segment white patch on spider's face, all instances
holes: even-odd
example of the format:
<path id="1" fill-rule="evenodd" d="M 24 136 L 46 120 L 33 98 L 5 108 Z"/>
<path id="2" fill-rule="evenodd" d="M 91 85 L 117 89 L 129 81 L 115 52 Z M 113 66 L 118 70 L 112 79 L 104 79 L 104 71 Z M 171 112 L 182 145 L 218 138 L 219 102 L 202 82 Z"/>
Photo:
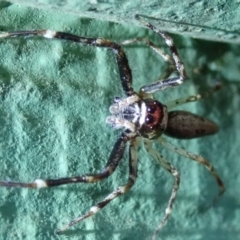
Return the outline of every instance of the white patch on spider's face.
<path id="1" fill-rule="evenodd" d="M 141 115 L 139 119 L 139 123 L 141 127 L 145 122 L 146 117 L 147 113 L 147 108 L 145 103 L 143 101 L 141 104 Z"/>
<path id="2" fill-rule="evenodd" d="M 136 104 L 138 103 L 134 104 L 135 113 L 134 111 L 132 122 L 135 123 L 139 120 L 139 118 L 141 110 L 138 104 Z"/>
<path id="3" fill-rule="evenodd" d="M 50 30 L 46 30 L 44 34 L 42 35 L 46 38 L 50 38 L 50 39 L 55 37 L 56 33 L 55 31 Z"/>
<path id="4" fill-rule="evenodd" d="M 34 182 L 36 186 L 36 188 L 43 188 L 48 187 L 47 183 L 43 180 L 41 179 L 36 179 Z"/>

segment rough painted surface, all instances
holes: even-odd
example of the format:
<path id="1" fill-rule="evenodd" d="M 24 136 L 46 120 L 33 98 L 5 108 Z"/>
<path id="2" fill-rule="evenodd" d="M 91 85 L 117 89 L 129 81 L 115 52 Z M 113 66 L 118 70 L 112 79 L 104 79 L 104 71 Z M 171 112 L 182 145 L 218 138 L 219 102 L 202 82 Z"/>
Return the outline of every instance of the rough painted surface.
<path id="1" fill-rule="evenodd" d="M 171 32 L 185 34 L 203 39 L 209 39 L 217 41 L 238 42 L 240 41 L 239 30 L 240 25 L 239 18 L 240 4 L 238 0 L 233 0 L 229 1 L 225 0 L 220 1 L 216 0 L 209 1 L 207 0 L 196 0 L 198 1 L 183 0 L 180 2 L 177 0 L 147 0 L 149 1 L 139 0 L 132 1 L 126 0 L 90 0 L 86 1 L 70 0 L 57 0 L 53 1 L 49 0 L 9 0 L 14 3 L 41 9 L 57 11 L 57 10 L 78 16 L 100 19 L 107 21 L 121 22 L 134 24 L 134 14 L 143 14 L 157 18 L 155 25 Z"/>
<path id="2" fill-rule="evenodd" d="M 0 164 L 0 175 L 2 180 L 28 181 L 41 178 L 73 176 L 86 172 L 93 172 L 99 170 L 104 166 L 118 132 L 111 129 L 105 124 L 105 117 L 109 114 L 108 109 L 114 96 L 122 96 L 117 67 L 111 51 L 57 41 L 22 39 L 2 40 L 0 42 Z M 200 153 L 212 162 L 226 184 L 227 190 L 215 208 L 202 212 L 202 208 L 206 207 L 217 193 L 217 186 L 213 179 L 204 168 L 189 160 L 159 149 L 180 172 L 182 181 L 171 218 L 159 236 L 165 239 L 236 239 L 239 235 L 240 212 L 239 207 L 239 172 L 240 164 L 239 160 L 240 82 L 240 53 L 239 46 L 194 40 L 177 36 L 173 36 L 181 56 L 186 66 L 189 77 L 183 86 L 157 94 L 157 98 L 163 102 L 202 91 L 216 81 L 221 81 L 225 87 L 209 99 L 179 107 L 207 117 L 219 123 L 220 131 L 216 135 L 196 140 L 170 140 L 180 146 L 182 146 L 195 153 Z M 12 189 L 0 188 L 0 239 L 57 239 L 53 230 L 84 212 L 118 186 L 127 180 L 127 155 L 113 176 L 101 183 L 90 185 L 81 184 L 42 190 Z M 112 203 L 94 217 L 77 226 L 63 235 L 59 239 L 146 239 L 151 236 L 155 228 L 163 215 L 173 182 L 170 175 L 158 166 L 144 151 L 140 149 L 139 177 L 132 191 Z M 0 30 L 32 29 L 45 28 L 70 32 L 84 36 L 101 36 L 118 41 L 139 36 L 150 36 L 152 40 L 165 48 L 164 43 L 156 36 L 148 31 L 136 27 L 86 19 L 81 19 L 74 15 L 30 9 L 22 6 L 4 4 L 0 10 Z M 163 61 L 147 48 L 141 45 L 126 48 L 133 74 L 135 89 L 156 79 L 166 67 Z"/>

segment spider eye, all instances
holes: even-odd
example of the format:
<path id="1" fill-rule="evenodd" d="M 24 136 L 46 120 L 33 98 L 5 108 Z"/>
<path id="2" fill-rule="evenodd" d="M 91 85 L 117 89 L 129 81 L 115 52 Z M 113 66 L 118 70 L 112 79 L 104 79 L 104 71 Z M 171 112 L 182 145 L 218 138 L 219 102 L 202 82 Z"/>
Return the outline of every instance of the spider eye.
<path id="1" fill-rule="evenodd" d="M 145 119 L 145 123 L 148 124 L 146 125 L 153 124 L 155 119 L 154 118 L 152 115 L 148 115 Z"/>
<path id="2" fill-rule="evenodd" d="M 149 113 L 153 113 L 151 114 L 155 113 L 156 109 L 156 106 L 155 105 L 151 105 L 147 107 L 147 112 Z"/>

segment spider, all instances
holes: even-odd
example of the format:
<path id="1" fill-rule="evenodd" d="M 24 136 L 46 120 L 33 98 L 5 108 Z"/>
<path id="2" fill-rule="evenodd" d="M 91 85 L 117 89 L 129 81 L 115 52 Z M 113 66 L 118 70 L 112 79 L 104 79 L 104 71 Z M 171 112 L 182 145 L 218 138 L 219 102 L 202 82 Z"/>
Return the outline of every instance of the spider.
<path id="1" fill-rule="evenodd" d="M 159 48 L 150 41 L 138 38 L 127 40 L 119 44 L 102 38 L 88 38 L 67 33 L 48 30 L 17 31 L 0 33 L 0 38 L 27 36 L 38 36 L 49 39 L 61 39 L 91 46 L 111 49 L 116 58 L 120 76 L 121 84 L 126 97 L 121 98 L 116 97 L 110 107 L 111 116 L 106 117 L 106 123 L 117 129 L 124 128 L 114 145 L 106 165 L 101 172 L 87 174 L 80 176 L 46 180 L 40 179 L 28 183 L 7 181 L 0 181 L 0 186 L 9 187 L 38 188 L 36 189 L 51 187 L 73 183 L 94 183 L 109 177 L 115 170 L 123 156 L 125 150 L 128 145 L 129 157 L 129 175 L 128 182 L 124 185 L 119 187 L 98 203 L 90 208 L 90 210 L 83 215 L 78 217 L 55 232 L 59 233 L 66 230 L 77 223 L 95 214 L 114 199 L 130 190 L 133 186 L 136 180 L 137 176 L 138 156 L 137 147 L 142 143 L 149 154 L 164 168 L 173 176 L 174 180 L 173 188 L 166 208 L 164 216 L 154 232 L 153 239 L 155 239 L 158 233 L 167 221 L 171 213 L 173 205 L 180 183 L 180 174 L 157 150 L 153 148 L 153 143 L 156 143 L 171 151 L 204 165 L 207 169 L 214 177 L 219 187 L 219 193 L 218 197 L 224 193 L 225 189 L 224 185 L 213 166 L 205 159 L 202 156 L 191 153 L 181 148 L 175 146 L 166 140 L 161 136 L 164 134 L 171 137 L 181 139 L 190 139 L 204 136 L 216 133 L 218 129 L 217 125 L 212 121 L 189 112 L 183 111 L 167 111 L 178 105 L 199 100 L 207 97 L 220 88 L 220 84 L 205 93 L 178 99 L 164 104 L 153 98 L 153 93 L 164 89 L 181 85 L 186 77 L 184 66 L 175 47 L 172 39 L 165 33 L 157 29 L 138 15 L 134 17 L 148 28 L 158 34 L 165 42 L 171 53 L 171 55 L 166 54 Z M 135 42 L 142 42 L 152 49 L 164 59 L 170 66 L 168 71 L 157 81 L 151 84 L 141 87 L 139 93 L 135 92 L 132 86 L 132 76 L 127 57 L 121 45 L 131 44 Z M 172 75 L 175 69 L 176 74 Z"/>

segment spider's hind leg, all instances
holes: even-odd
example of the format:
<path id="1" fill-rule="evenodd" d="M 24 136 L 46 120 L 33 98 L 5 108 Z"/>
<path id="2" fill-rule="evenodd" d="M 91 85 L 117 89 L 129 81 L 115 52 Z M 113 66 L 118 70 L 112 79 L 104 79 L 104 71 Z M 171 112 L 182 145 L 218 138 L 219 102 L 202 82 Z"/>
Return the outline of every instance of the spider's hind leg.
<path id="1" fill-rule="evenodd" d="M 176 197 L 177 192 L 179 188 L 180 180 L 180 175 L 178 171 L 162 156 L 159 152 L 152 147 L 152 142 L 146 139 L 145 138 L 144 143 L 145 148 L 150 155 L 156 160 L 157 160 L 159 164 L 169 172 L 170 172 L 175 179 L 172 191 L 167 207 L 165 211 L 165 215 L 155 231 L 152 239 L 155 239 L 157 235 L 157 234 L 162 228 L 167 221 L 171 213 L 173 206 L 174 201 Z"/>
<path id="2" fill-rule="evenodd" d="M 225 187 L 223 182 L 220 178 L 218 174 L 212 164 L 210 163 L 204 158 L 200 155 L 197 155 L 189 152 L 181 148 L 175 146 L 171 143 L 167 141 L 162 137 L 160 137 L 157 142 L 165 148 L 173 152 L 175 152 L 181 155 L 199 163 L 205 166 L 206 168 L 211 174 L 215 179 L 218 185 L 219 189 L 219 193 L 217 197 L 213 200 L 213 205 L 225 191 Z"/>

